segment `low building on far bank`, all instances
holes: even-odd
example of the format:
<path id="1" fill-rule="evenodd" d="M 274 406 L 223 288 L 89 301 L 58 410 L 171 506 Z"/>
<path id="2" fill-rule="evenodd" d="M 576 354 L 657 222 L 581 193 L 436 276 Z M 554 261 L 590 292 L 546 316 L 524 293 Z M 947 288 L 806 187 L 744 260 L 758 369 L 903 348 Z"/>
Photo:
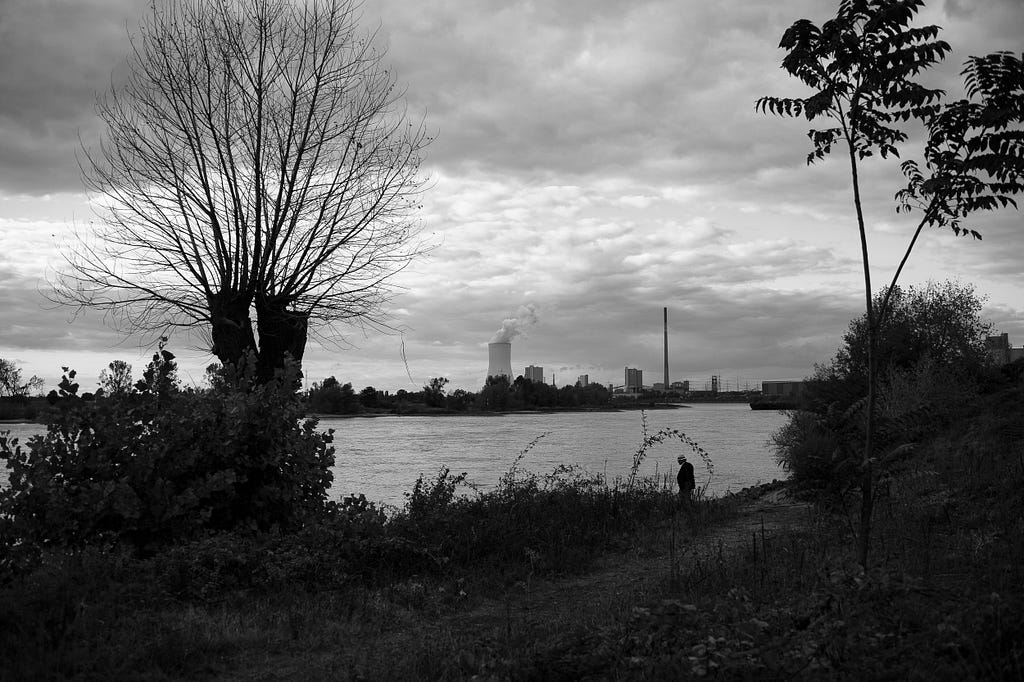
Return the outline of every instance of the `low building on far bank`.
<path id="1" fill-rule="evenodd" d="M 804 384 L 803 380 L 769 380 L 767 381 L 762 381 L 762 387 L 761 392 L 763 396 L 796 397 L 802 393 Z"/>
<path id="2" fill-rule="evenodd" d="M 1008 333 L 1003 333 L 998 335 L 988 336 L 986 340 L 986 346 L 990 359 L 997 365 L 1006 365 L 1024 357 L 1024 347 L 1016 348 L 1012 347 L 1009 340 Z"/>
<path id="3" fill-rule="evenodd" d="M 761 382 L 761 395 L 750 401 L 750 407 L 755 410 L 784 409 L 797 409 L 799 405 L 799 397 L 804 389 L 804 380 L 769 380 Z"/>

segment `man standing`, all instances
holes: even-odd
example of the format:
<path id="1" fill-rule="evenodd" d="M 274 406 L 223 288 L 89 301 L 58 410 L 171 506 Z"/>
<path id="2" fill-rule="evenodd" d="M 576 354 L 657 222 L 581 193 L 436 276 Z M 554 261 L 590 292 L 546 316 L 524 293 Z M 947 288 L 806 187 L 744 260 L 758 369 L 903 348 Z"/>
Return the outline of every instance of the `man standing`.
<path id="1" fill-rule="evenodd" d="M 679 487 L 680 500 L 685 504 L 690 502 L 695 485 L 694 470 L 693 465 L 686 460 L 685 456 L 679 456 L 677 461 L 681 466 L 677 476 L 677 480 Z"/>

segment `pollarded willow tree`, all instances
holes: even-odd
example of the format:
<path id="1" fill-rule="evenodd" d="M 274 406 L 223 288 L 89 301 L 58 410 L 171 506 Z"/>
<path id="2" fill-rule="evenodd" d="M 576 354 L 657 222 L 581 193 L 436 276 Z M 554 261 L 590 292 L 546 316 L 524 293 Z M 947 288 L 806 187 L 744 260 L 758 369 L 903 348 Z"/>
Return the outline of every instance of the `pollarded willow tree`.
<path id="1" fill-rule="evenodd" d="M 104 310 L 115 326 L 125 331 L 161 334 L 176 327 L 199 329 L 212 340 L 212 351 L 222 363 L 236 363 L 252 349 L 257 354 L 259 379 L 268 380 L 288 355 L 301 363 L 309 331 L 340 321 L 374 321 L 390 291 L 387 281 L 420 251 L 414 214 L 422 188 L 419 156 L 429 140 L 422 124 L 409 120 L 394 76 L 368 34 L 361 32 L 355 0 L 171 0 L 152 4 L 132 41 L 126 78 L 98 101 L 97 111 L 107 131 L 99 148 L 84 150 L 83 176 L 100 214 L 66 254 L 67 266 L 54 285 L 59 301 Z"/>
<path id="2" fill-rule="evenodd" d="M 814 91 L 805 98 L 762 97 L 755 108 L 770 114 L 828 121 L 826 127 L 809 130 L 812 150 L 807 157 L 808 164 L 824 159 L 836 145 L 846 154 L 850 169 L 854 211 L 860 236 L 867 324 L 867 387 L 861 463 L 861 511 L 858 554 L 861 564 L 867 566 L 874 496 L 873 484 L 879 459 L 873 438 L 877 395 L 878 341 L 899 277 L 924 227 L 950 228 L 956 234 L 980 238 L 980 233 L 964 223 L 974 212 L 1016 205 L 1012 196 L 1024 191 L 1024 61 L 1005 51 L 967 60 L 964 69 L 967 99 L 946 103 L 944 91 L 925 87 L 915 80 L 923 71 L 941 61 L 952 48 L 938 37 L 939 26 L 912 27 L 910 22 L 924 5 L 923 0 L 840 0 L 836 17 L 819 26 L 806 19 L 795 22 L 785 33 L 779 46 L 787 52 L 781 67 Z M 920 210 L 921 216 L 904 255 L 877 306 L 873 300 L 867 233 L 860 191 L 861 162 L 877 153 L 883 158 L 900 155 L 899 146 L 909 141 L 903 125 L 917 120 L 927 132 L 923 162 L 905 161 L 901 167 L 909 183 L 896 194 L 898 211 Z"/>

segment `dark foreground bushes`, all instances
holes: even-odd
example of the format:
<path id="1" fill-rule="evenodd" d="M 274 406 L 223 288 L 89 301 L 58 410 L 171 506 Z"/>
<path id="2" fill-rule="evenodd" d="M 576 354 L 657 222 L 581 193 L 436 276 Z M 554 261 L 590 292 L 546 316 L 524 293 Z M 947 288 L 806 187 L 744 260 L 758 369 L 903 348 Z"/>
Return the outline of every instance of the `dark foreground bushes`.
<path id="1" fill-rule="evenodd" d="M 253 618 L 301 620 L 307 598 L 318 604 L 338 598 L 353 608 L 350 595 L 387 592 L 393 599 L 423 601 L 423 583 L 453 586 L 449 593 L 457 601 L 462 587 L 497 593 L 534 576 L 583 572 L 601 553 L 633 544 L 678 511 L 674 492 L 653 482 L 632 479 L 626 484 L 612 484 L 574 468 L 560 468 L 545 477 L 519 470 L 517 461 L 496 487 L 480 493 L 446 469 L 416 483 L 403 508 L 387 514 L 362 496 L 327 501 L 332 455 L 330 436 L 317 433 L 313 421 L 303 422 L 290 377 L 256 387 L 243 374 L 225 373 L 206 391 L 181 391 L 173 380 L 173 356 L 160 352 L 141 383 L 130 393 L 83 400 L 68 371 L 46 433 L 25 445 L 3 439 L 0 448 L 12 468 L 11 487 L 0 493 L 0 679 L 136 677 L 139 672 L 193 677 L 226 652 L 203 648 L 210 638 L 238 639 L 237 626 L 221 623 L 216 614 L 242 608 Z M 227 632 L 197 631 L 194 618 Z M 635 461 L 660 439 L 646 437 Z M 701 501 L 695 519 L 712 507 Z"/>
<path id="2" fill-rule="evenodd" d="M 23 557 L 40 548 L 126 545 L 149 552 L 216 531 L 298 529 L 324 516 L 328 511 L 327 494 L 332 478 L 333 451 L 329 446 L 331 435 L 317 432 L 315 420 L 302 421 L 302 408 L 295 395 L 296 369 L 287 370 L 279 379 L 257 387 L 248 372 L 227 372 L 208 390 L 180 390 L 175 383 L 173 355 L 161 349 L 137 387 L 131 392 L 88 400 L 79 397 L 73 371 L 66 371 L 59 400 L 50 418 L 47 433 L 24 444 L 0 436 L 0 457 L 10 468 L 10 485 L 0 492 L 0 546 L 7 547 L 6 557 Z"/>
<path id="3" fill-rule="evenodd" d="M 135 677 L 146 670 L 158 679 L 202 676 L 238 647 L 255 646 L 244 632 L 276 630 L 278 620 L 303 624 L 308 610 L 335 619 L 344 613 L 373 614 L 385 594 L 383 618 L 392 618 L 399 608 L 427 608 L 429 594 L 446 589 L 454 609 L 465 596 L 460 589 L 497 595 L 536 576 L 585 571 L 597 556 L 635 541 L 675 512 L 674 494 L 653 484 L 637 485 L 628 492 L 595 478 L 564 470 L 546 478 L 529 474 L 509 475 L 498 488 L 478 495 L 461 490 L 461 478 L 443 470 L 433 480 L 418 482 L 403 509 L 389 517 L 363 498 L 347 498 L 317 520 L 297 529 L 211 531 L 143 554 L 130 545 L 46 548 L 31 569 L 12 574 L 0 588 L 0 668 L 18 679 Z M 224 648 L 209 648 L 211 639 L 231 643 Z M 339 604 L 329 616 L 321 612 L 327 603 Z M 195 618 L 208 630 L 195 631 Z"/>

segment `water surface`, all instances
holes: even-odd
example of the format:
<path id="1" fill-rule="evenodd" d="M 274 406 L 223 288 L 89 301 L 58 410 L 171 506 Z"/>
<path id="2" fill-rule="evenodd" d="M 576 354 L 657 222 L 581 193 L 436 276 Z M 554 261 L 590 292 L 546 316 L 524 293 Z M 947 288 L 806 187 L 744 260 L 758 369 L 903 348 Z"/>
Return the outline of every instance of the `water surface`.
<path id="1" fill-rule="evenodd" d="M 390 416 L 370 418 L 323 418 L 320 423 L 322 429 L 334 429 L 335 464 L 332 498 L 359 492 L 378 502 L 400 506 L 419 475 L 430 479 L 445 465 L 455 473 L 466 472 L 470 481 L 484 488 L 494 484 L 530 442 L 545 434 L 523 458 L 519 467 L 544 475 L 560 465 L 577 465 L 590 472 L 604 474 L 610 480 L 627 476 L 643 433 L 640 411 L 617 412 L 519 413 L 491 416 Z M 745 404 L 695 404 L 684 409 L 647 411 L 648 430 L 652 433 L 662 428 L 678 428 L 708 451 L 714 466 L 713 474 L 677 439 L 651 448 L 639 471 L 645 476 L 676 475 L 676 456 L 687 453 L 694 464 L 698 486 L 708 482 L 711 494 L 720 494 L 785 476 L 776 464 L 766 440 L 786 419 L 779 411 L 753 411 Z M 45 429 L 38 424 L 3 424 L 0 428 L 24 439 Z M 0 471 L 0 485 L 6 484 L 6 471 Z"/>

